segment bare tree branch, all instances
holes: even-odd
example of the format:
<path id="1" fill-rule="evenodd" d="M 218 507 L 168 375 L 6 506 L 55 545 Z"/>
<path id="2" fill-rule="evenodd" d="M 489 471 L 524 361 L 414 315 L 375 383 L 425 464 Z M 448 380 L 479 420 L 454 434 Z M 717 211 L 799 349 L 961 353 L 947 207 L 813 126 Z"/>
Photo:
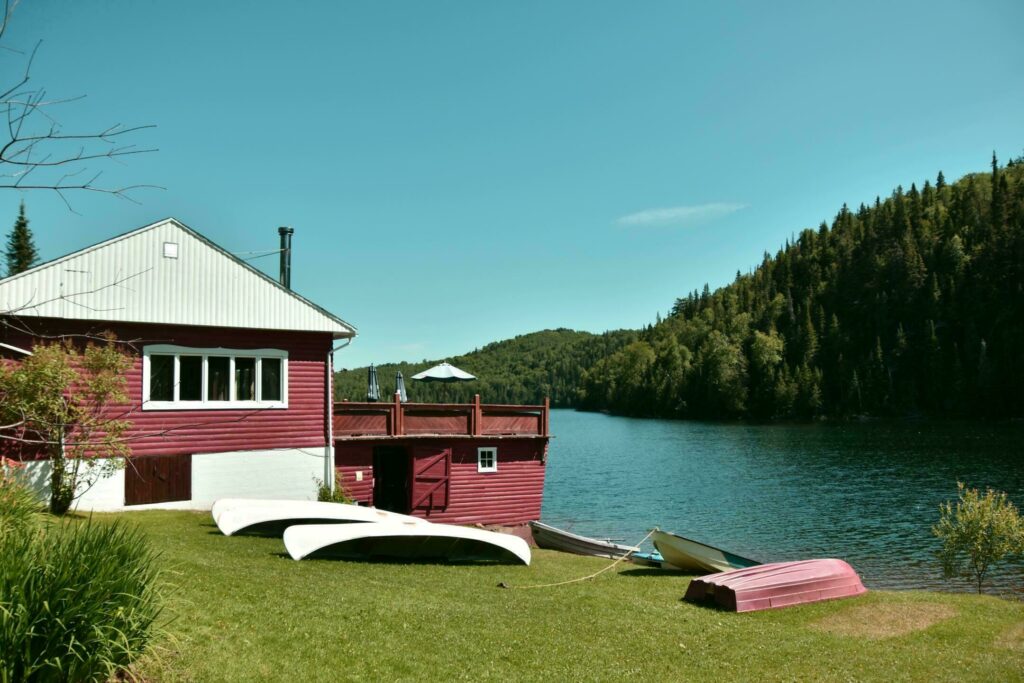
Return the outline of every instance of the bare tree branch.
<path id="1" fill-rule="evenodd" d="M 69 200 L 69 194 L 81 192 L 106 194 L 138 203 L 131 195 L 135 191 L 145 189 L 164 189 L 157 185 L 148 184 L 110 185 L 98 182 L 102 173 L 89 170 L 90 164 L 117 161 L 125 157 L 158 151 L 151 147 L 140 147 L 122 140 L 155 125 L 126 125 L 118 123 L 96 131 L 65 131 L 53 109 L 77 101 L 85 97 L 49 98 L 44 87 L 32 84 L 32 65 L 42 42 L 37 42 L 27 56 L 21 51 L 0 44 L 0 62 L 23 59 L 25 68 L 8 84 L 0 84 L 0 116 L 6 122 L 5 135 L 0 135 L 0 180 L 0 189 L 28 191 L 41 190 L 57 194 L 71 212 L 76 213 Z M 4 37 L 18 0 L 3 0 L 3 15 L 0 19 L 0 42 Z M 81 174 L 89 179 L 84 181 L 77 180 Z M 0 73 L 15 70 L 0 68 Z"/>

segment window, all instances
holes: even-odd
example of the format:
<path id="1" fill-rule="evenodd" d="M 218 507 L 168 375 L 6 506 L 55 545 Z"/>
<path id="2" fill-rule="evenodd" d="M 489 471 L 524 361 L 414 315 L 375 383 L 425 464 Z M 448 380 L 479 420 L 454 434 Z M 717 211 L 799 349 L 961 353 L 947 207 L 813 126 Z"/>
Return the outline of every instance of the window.
<path id="1" fill-rule="evenodd" d="M 480 447 L 478 450 L 478 472 L 497 472 L 497 448 L 493 447 Z"/>
<path id="2" fill-rule="evenodd" d="M 259 408 L 287 408 L 287 352 L 275 349 L 241 350 L 218 348 L 202 349 L 160 344 L 146 346 L 143 350 L 143 410 Z"/>

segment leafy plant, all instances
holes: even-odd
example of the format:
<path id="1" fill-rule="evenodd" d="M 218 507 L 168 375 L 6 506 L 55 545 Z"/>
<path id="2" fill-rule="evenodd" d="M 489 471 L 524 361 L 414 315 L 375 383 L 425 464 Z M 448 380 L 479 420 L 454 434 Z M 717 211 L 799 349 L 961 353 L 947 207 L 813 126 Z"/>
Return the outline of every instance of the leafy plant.
<path id="1" fill-rule="evenodd" d="M 943 543 L 939 554 L 945 578 L 960 576 L 973 580 L 981 594 L 984 578 L 992 567 L 1008 555 L 1024 552 L 1024 521 L 1005 493 L 988 489 L 983 496 L 977 489 L 968 488 L 958 481 L 959 498 L 954 507 L 952 502 L 940 504 L 940 519 L 932 531 Z"/>
<path id="2" fill-rule="evenodd" d="M 317 500 L 321 502 L 330 502 L 350 504 L 354 502 L 345 489 L 341 475 L 336 475 L 335 486 L 333 490 L 328 486 L 326 482 L 318 478 L 313 477 L 317 488 Z"/>
<path id="3" fill-rule="evenodd" d="M 161 612 L 156 555 L 143 534 L 117 521 L 107 526 L 90 522 L 57 525 L 40 534 L 11 534 L 0 538 L 0 681 L 103 681 L 124 670 L 145 651 L 155 634 L 155 624 Z"/>

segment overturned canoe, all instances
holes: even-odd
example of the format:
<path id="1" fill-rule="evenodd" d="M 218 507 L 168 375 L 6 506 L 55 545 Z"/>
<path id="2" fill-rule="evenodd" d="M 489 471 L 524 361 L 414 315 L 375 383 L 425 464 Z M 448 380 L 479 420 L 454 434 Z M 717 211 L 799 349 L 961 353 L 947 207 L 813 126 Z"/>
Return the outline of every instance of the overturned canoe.
<path id="1" fill-rule="evenodd" d="M 692 580 L 685 596 L 686 601 L 701 603 L 712 603 L 724 609 L 739 612 L 755 611 L 859 595 L 867 592 L 855 570 L 847 563 L 838 559 L 815 559 L 811 560 L 767 564 L 704 576 Z"/>
<path id="2" fill-rule="evenodd" d="M 703 573 L 708 572 L 720 572 L 760 565 L 758 561 L 747 558 L 671 533 L 655 530 L 652 534 L 652 541 L 666 562 L 681 570 Z"/>
<path id="3" fill-rule="evenodd" d="M 293 505 L 297 503 L 310 502 L 314 501 L 287 499 L 259 499 L 237 498 L 220 498 L 213 503 L 211 510 L 211 515 L 215 523 L 219 520 L 220 516 L 225 512 L 229 510 L 247 507 L 277 507 Z"/>
<path id="4" fill-rule="evenodd" d="M 442 524 L 385 521 L 378 523 L 366 523 L 292 526 L 285 530 L 283 538 L 287 550 L 294 559 L 299 560 L 313 555 L 341 559 L 368 560 L 380 559 L 414 561 L 437 560 L 458 562 L 471 561 L 486 561 L 530 564 L 530 549 L 524 540 L 516 536 L 476 528 Z"/>
<path id="5" fill-rule="evenodd" d="M 220 512 L 216 522 L 221 532 L 228 536 L 244 531 L 271 531 L 278 535 L 283 532 L 286 527 L 299 524 L 352 523 L 399 521 L 422 524 L 430 523 L 424 520 L 379 509 L 348 504 L 311 501 L 270 501 L 270 506 L 247 505 L 226 509 Z"/>
<path id="6" fill-rule="evenodd" d="M 614 559 L 623 557 L 639 549 L 638 548 L 614 543 L 610 541 L 595 539 L 575 534 L 537 521 L 530 522 L 533 539 L 538 547 L 572 553 Z"/>

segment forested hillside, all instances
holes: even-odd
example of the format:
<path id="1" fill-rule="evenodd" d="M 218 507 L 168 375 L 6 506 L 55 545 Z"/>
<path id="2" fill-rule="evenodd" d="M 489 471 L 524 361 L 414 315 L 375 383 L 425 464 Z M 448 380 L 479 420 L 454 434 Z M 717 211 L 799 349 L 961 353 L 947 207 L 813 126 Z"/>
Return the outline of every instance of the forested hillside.
<path id="1" fill-rule="evenodd" d="M 831 224 L 805 231 L 754 270 L 715 292 L 695 292 L 676 301 L 672 315 L 643 333 L 637 341 L 600 361 L 584 374 L 580 406 L 630 415 L 714 418 L 808 418 L 819 416 L 918 414 L 999 417 L 1024 415 L 1024 158 L 1000 168 L 993 157 L 991 173 L 970 175 L 948 186 L 940 172 L 935 183 L 896 189 L 888 199 L 850 211 L 845 205 Z"/>
<path id="2" fill-rule="evenodd" d="M 490 344 L 476 351 L 446 359 L 451 363 L 477 376 L 478 381 L 448 385 L 410 381 L 412 375 L 441 361 L 437 360 L 414 363 L 389 363 L 378 366 L 378 380 L 384 397 L 393 396 L 396 371 L 402 371 L 405 380 L 410 401 L 433 402 L 441 400 L 467 402 L 478 392 L 483 401 L 493 403 L 538 404 L 547 396 L 557 408 L 575 406 L 582 371 L 639 338 L 638 333 L 630 331 L 609 332 L 601 335 L 560 329 L 537 332 Z M 365 400 L 367 391 L 367 368 L 335 373 L 335 395 L 337 399 Z"/>
<path id="3" fill-rule="evenodd" d="M 677 300 L 669 316 L 639 331 L 621 331 L 597 335 L 566 330 L 544 331 L 498 342 L 449 361 L 481 377 L 479 382 L 445 387 L 408 382 L 411 401 L 468 400 L 477 392 L 488 402 L 535 403 L 548 394 L 556 406 L 608 411 L 624 415 L 693 418 L 809 419 L 820 416 L 909 415 L 984 417 L 1024 416 L 1024 157 L 1000 168 L 993 157 L 992 169 L 948 185 L 940 172 L 935 182 L 896 189 L 889 198 L 851 210 L 844 205 L 830 225 L 805 230 L 773 256 L 766 252 L 759 266 L 712 293 L 708 287 Z M 338 373 L 336 396 L 362 401 L 366 394 L 366 368 Z M 395 369 L 409 376 L 437 362 L 380 365 L 381 387 L 386 396 L 393 390 Z"/>

